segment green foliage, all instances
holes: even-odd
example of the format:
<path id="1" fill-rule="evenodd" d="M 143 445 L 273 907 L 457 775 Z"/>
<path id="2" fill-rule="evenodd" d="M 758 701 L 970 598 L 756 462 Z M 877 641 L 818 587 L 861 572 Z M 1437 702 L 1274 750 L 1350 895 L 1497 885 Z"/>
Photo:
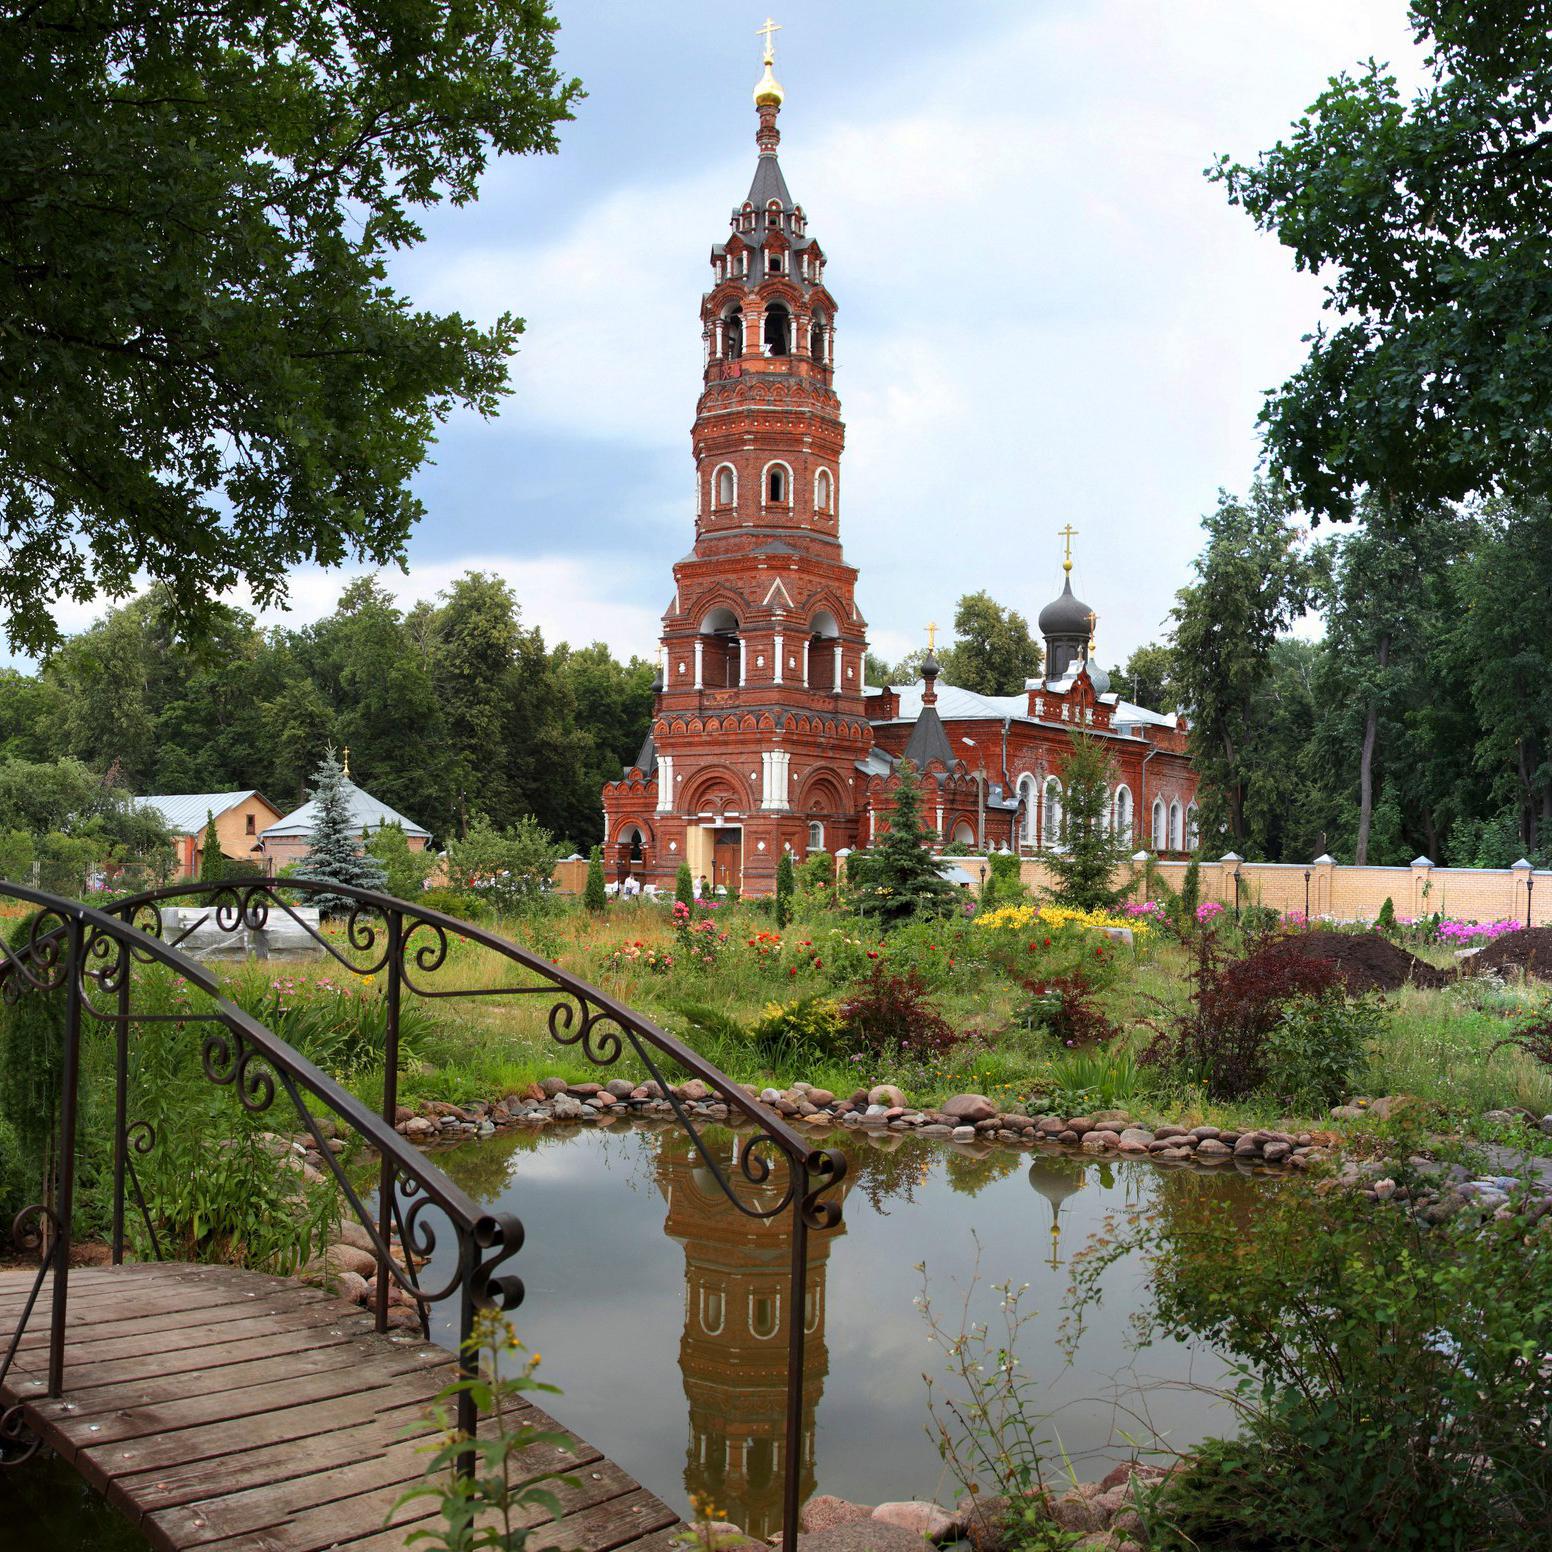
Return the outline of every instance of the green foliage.
<path id="1" fill-rule="evenodd" d="M 777 866 L 774 912 L 778 930 L 784 930 L 791 920 L 795 885 L 795 875 L 791 851 L 784 848 Z"/>
<path id="2" fill-rule="evenodd" d="M 510 1322 L 496 1311 L 480 1311 L 463 1350 L 478 1366 L 476 1375 L 455 1380 L 439 1391 L 433 1415 L 444 1437 L 426 1466 L 426 1481 L 402 1494 L 395 1507 L 428 1498 L 440 1505 L 440 1524 L 409 1531 L 405 1546 L 421 1545 L 439 1552 L 476 1552 L 483 1548 L 522 1552 L 535 1534 L 547 1541 L 550 1533 L 531 1524 L 541 1510 L 553 1523 L 565 1512 L 553 1486 L 576 1487 L 579 1479 L 553 1470 L 534 1474 L 528 1462 L 541 1451 L 572 1453 L 576 1442 L 567 1434 L 521 1421 L 524 1393 L 560 1394 L 557 1387 L 537 1381 L 538 1354 L 526 1355 L 515 1373 L 511 1371 L 525 1351 Z M 473 1438 L 456 1426 L 456 1405 L 463 1396 L 471 1399 L 481 1422 Z M 466 1475 L 457 1469 L 461 1458 L 474 1459 L 474 1470 Z"/>
<path id="3" fill-rule="evenodd" d="M 1291 249 L 1296 266 L 1325 278 L 1330 324 L 1313 333 L 1306 362 L 1268 398 L 1261 416 L 1268 454 L 1301 507 L 1318 518 L 1350 519 L 1361 491 L 1378 491 L 1404 511 L 1518 487 L 1546 490 L 1552 471 L 1540 429 L 1552 400 L 1552 372 L 1541 348 L 1547 268 L 1543 241 L 1552 206 L 1543 166 L 1545 122 L 1552 113 L 1552 61 L 1546 51 L 1548 8 L 1541 2 L 1502 8 L 1417 0 L 1408 12 L 1430 81 L 1406 98 L 1390 66 L 1372 59 L 1354 74 L 1336 74 L 1288 136 L 1248 166 L 1224 157 L 1211 173 L 1257 224 Z"/>
<path id="4" fill-rule="evenodd" d="M 1395 909 L 1393 900 L 1390 896 L 1386 896 L 1376 919 L 1376 927 L 1380 932 L 1388 934 L 1395 929 Z"/>
<path id="5" fill-rule="evenodd" d="M 792 1001 L 768 1004 L 749 1032 L 770 1063 L 784 1071 L 799 1072 L 804 1061 L 827 1061 L 847 1054 L 846 1020 L 840 1001 L 834 997 L 818 995 Z"/>
<path id="6" fill-rule="evenodd" d="M 894 924 L 916 915 L 942 915 L 954 906 L 959 892 L 941 876 L 936 858 L 928 846 L 932 835 L 920 818 L 920 787 L 911 761 L 899 761 L 893 807 L 887 831 L 873 848 L 850 856 L 847 873 L 853 907 L 868 918 Z"/>
<path id="7" fill-rule="evenodd" d="M 676 872 L 675 893 L 676 902 L 692 910 L 696 904 L 695 893 L 695 883 L 688 861 L 681 861 Z"/>
<path id="8" fill-rule="evenodd" d="M 1335 991 L 1297 999 L 1286 1005 L 1265 1038 L 1266 1090 L 1289 1114 L 1317 1115 L 1353 1094 L 1367 1061 L 1368 1048 L 1379 1041 L 1387 1027 L 1383 1010 L 1374 997 L 1351 998 Z"/>
<path id="9" fill-rule="evenodd" d="M 437 866 L 437 855 L 426 847 L 418 851 L 412 850 L 402 825 L 392 822 L 381 826 L 370 834 L 365 850 L 377 863 L 383 874 L 383 891 L 396 898 L 415 901 L 422 897 L 426 881 Z"/>
<path id="10" fill-rule="evenodd" d="M 213 812 L 207 809 L 207 823 L 204 829 L 201 841 L 198 877 L 201 882 L 218 881 L 225 875 L 225 860 Z"/>
<path id="11" fill-rule="evenodd" d="M 510 828 L 500 829 L 481 815 L 471 819 L 465 836 L 448 843 L 448 872 L 451 888 L 486 902 L 489 909 L 516 913 L 530 909 L 543 898 L 561 851 L 553 836 L 531 816 L 525 816 Z"/>
<path id="12" fill-rule="evenodd" d="M 1115 1244 L 1083 1258 L 1075 1269 L 1077 1311 L 1097 1296 L 1102 1272 L 1119 1256 L 1140 1250 L 1149 1258 L 1155 1299 L 1141 1336 L 1209 1344 L 1232 1359 L 1243 1375 L 1234 1396 L 1242 1438 L 1208 1445 L 1197 1466 L 1173 1477 L 1159 1499 L 1153 1547 L 1232 1546 L 1274 1552 L 1350 1547 L 1356 1525 L 1374 1552 L 1510 1552 L 1545 1540 L 1552 1502 L 1544 1455 L 1552 1404 L 1540 1367 L 1552 1310 L 1544 1273 L 1548 1228 L 1513 1214 L 1481 1223 L 1471 1214 L 1431 1229 L 1397 1208 L 1373 1209 L 1352 1193 L 1321 1194 L 1292 1182 L 1262 1195 L 1253 1214 L 1240 1213 L 1195 1191 L 1188 1176 L 1170 1175 L 1151 1214 L 1134 1221 Z"/>
<path id="13" fill-rule="evenodd" d="M 417 899 L 417 904 L 431 910 L 436 910 L 453 917 L 471 922 L 480 922 L 488 919 L 492 912 L 491 903 L 474 891 L 442 887 L 424 890 Z"/>
<path id="14" fill-rule="evenodd" d="M 796 870 L 796 884 L 801 894 L 806 897 L 833 897 L 836 885 L 836 861 L 832 854 L 824 850 L 816 850 L 808 853 Z"/>
<path id="15" fill-rule="evenodd" d="M 1227 833 L 1243 851 L 1246 833 L 1246 773 L 1240 754 L 1253 729 L 1256 699 L 1269 680 L 1274 641 L 1303 610 L 1311 583 L 1310 567 L 1297 548 L 1290 504 L 1281 488 L 1257 481 L 1247 504 L 1223 492 L 1217 510 L 1203 518 L 1207 547 L 1194 563 L 1197 580 L 1178 594 L 1171 642 L 1177 690 L 1191 718 L 1191 749 L 1203 786 L 1203 834 Z"/>
<path id="16" fill-rule="evenodd" d="M 999 906 L 1021 903 L 1028 898 L 1028 890 L 1022 881 L 1020 856 L 1012 852 L 993 852 L 987 858 L 988 871 L 986 881 L 979 897 L 978 908 L 984 910 Z"/>
<path id="17" fill-rule="evenodd" d="M 602 848 L 595 844 L 590 851 L 583 900 L 586 909 L 595 913 L 602 913 L 607 905 Z"/>
<path id="18" fill-rule="evenodd" d="M 1130 842 L 1108 822 L 1114 777 L 1113 764 L 1103 744 L 1091 735 L 1074 732 L 1062 771 L 1063 808 L 1061 844 L 1049 847 L 1042 858 L 1056 880 L 1050 894 L 1057 903 L 1080 910 L 1109 909 L 1125 896 L 1128 886 L 1120 868 L 1129 855 Z"/>
<path id="19" fill-rule="evenodd" d="M 1179 895 L 1173 898 L 1150 893 L 1149 898 L 1160 899 L 1165 904 L 1166 912 L 1177 934 L 1183 939 L 1189 938 L 1198 928 L 1196 913 L 1201 901 L 1200 865 L 1198 855 L 1193 852 L 1187 864 Z"/>
<path id="20" fill-rule="evenodd" d="M 331 749 L 317 767 L 312 798 L 316 806 L 313 827 L 308 836 L 308 850 L 297 876 L 367 890 L 381 890 L 385 878 L 378 860 L 367 852 L 350 813 L 349 796 L 342 766 Z M 348 896 L 323 894 L 311 897 L 324 914 L 347 914 L 355 904 Z"/>
<path id="21" fill-rule="evenodd" d="M 1174 709 L 1177 699 L 1174 678 L 1174 651 L 1168 644 L 1152 643 L 1134 649 L 1124 666 L 1110 671 L 1111 689 L 1129 702 L 1152 709 L 1166 712 Z"/>
<path id="22" fill-rule="evenodd" d="M 1042 649 L 1031 634 L 1027 620 L 1018 612 L 998 605 L 985 591 L 961 596 L 954 617 L 955 641 L 941 653 L 941 670 L 944 681 L 984 695 L 1009 695 L 1022 693 L 1027 680 L 1039 675 L 1043 657 Z"/>
<path id="23" fill-rule="evenodd" d="M 14 1002 L 0 998 L 0 1116 L 5 1118 L 4 1172 L 0 1179 L 5 1196 L 0 1202 L 0 1219 L 40 1199 L 46 1160 L 54 1147 L 63 1059 L 64 997 L 33 990 L 20 995 Z M 25 921 L 13 925 L 7 937 L 12 949 L 22 949 L 29 939 L 29 923 Z"/>
<path id="24" fill-rule="evenodd" d="M 413 307 L 386 282 L 388 260 L 421 242 L 420 210 L 474 200 L 490 155 L 549 152 L 581 89 L 553 70 L 555 20 L 541 3 L 494 0 L 450 26 L 433 25 L 415 0 L 267 10 L 257 26 L 249 8 L 211 8 L 181 0 L 151 8 L 28 6 L 6 26 L 2 66 L 14 105 L 1 138 L 5 205 L 17 212 L 0 242 L 0 311 L 27 340 L 25 371 L 8 369 L 0 493 L 6 531 L 29 536 L 0 573 L 0 603 L 14 644 L 43 652 L 59 640 L 50 609 L 59 599 L 127 595 L 141 573 L 161 583 L 183 618 L 207 622 L 215 599 L 242 579 L 265 606 L 284 597 L 287 570 L 305 562 L 396 561 L 422 508 L 411 489 L 437 424 L 458 408 L 494 413 L 521 323 L 506 314 L 488 328 Z"/>
<path id="25" fill-rule="evenodd" d="M 1128 1108 L 1149 1087 L 1133 1053 L 1120 1046 L 1092 1045 L 1057 1056 L 1031 1085 L 1028 1104 L 1065 1117 L 1097 1109 Z"/>

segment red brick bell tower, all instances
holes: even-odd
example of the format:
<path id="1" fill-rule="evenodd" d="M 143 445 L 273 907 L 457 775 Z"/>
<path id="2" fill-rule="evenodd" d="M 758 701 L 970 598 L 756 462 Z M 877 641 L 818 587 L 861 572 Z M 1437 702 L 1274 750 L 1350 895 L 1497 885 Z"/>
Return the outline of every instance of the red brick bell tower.
<path id="1" fill-rule="evenodd" d="M 757 895 L 772 893 L 780 853 L 856 846 L 866 783 L 858 768 L 873 744 L 863 691 L 866 627 L 853 599 L 857 572 L 844 561 L 840 539 L 842 422 L 832 379 L 836 305 L 825 284 L 825 257 L 779 168 L 777 119 L 783 99 L 767 34 L 764 75 L 756 88 L 758 162 L 748 196 L 732 213 L 730 235 L 711 250 L 712 286 L 701 303 L 705 374 L 692 435 L 697 490 L 694 549 L 674 566 L 675 595 L 663 619 L 661 670 L 651 730 L 634 767 L 604 789 L 610 874 L 670 885 L 682 859 L 695 875 Z"/>

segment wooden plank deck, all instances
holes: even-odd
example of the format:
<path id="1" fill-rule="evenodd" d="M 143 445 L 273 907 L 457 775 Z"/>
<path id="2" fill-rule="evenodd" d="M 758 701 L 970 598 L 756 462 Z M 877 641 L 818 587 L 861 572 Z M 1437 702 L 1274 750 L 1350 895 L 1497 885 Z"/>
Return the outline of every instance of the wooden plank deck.
<path id="1" fill-rule="evenodd" d="M 401 1552 L 406 1534 L 436 1512 L 426 1499 L 395 1509 L 396 1499 L 422 1477 L 434 1426 L 426 1419 L 433 1396 L 452 1374 L 450 1355 L 430 1343 L 374 1333 L 370 1316 L 342 1299 L 281 1279 L 227 1267 L 137 1264 L 71 1271 L 64 1396 L 52 1401 L 45 1394 L 50 1289 L 46 1284 L 0 1394 L 0 1409 L 21 1402 L 31 1428 L 135 1523 L 159 1552 L 347 1552 Z M 667 1552 L 683 1528 L 672 1510 L 579 1438 L 571 1452 L 536 1446 L 519 1458 L 525 1477 L 558 1468 L 577 1478 L 575 1487 L 558 1489 L 563 1516 L 534 1511 L 534 1547 L 565 1552 Z M 8 1343 L 32 1278 L 0 1275 L 0 1353 Z M 520 1419 L 546 1429 L 562 1427 L 535 1406 L 523 1405 Z"/>

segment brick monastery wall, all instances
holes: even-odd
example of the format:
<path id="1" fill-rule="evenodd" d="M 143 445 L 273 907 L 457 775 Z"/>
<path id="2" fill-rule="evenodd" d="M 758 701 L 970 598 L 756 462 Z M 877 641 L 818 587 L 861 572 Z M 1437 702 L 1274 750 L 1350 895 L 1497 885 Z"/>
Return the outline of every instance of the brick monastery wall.
<path id="1" fill-rule="evenodd" d="M 1199 866 L 1202 898 L 1234 904 L 1236 872 L 1239 876 L 1241 904 L 1259 903 L 1285 913 L 1305 911 L 1307 871 L 1309 914 L 1344 921 L 1374 920 L 1389 897 L 1398 916 L 1417 917 L 1437 911 L 1448 917 L 1467 921 L 1525 920 L 1528 894 L 1533 925 L 1552 925 L 1552 871 L 1523 868 L 1497 869 L 1444 868 L 1431 866 L 1361 867 L 1333 863 L 1277 864 L 1202 860 Z M 1039 860 L 1026 859 L 1020 864 L 1023 883 L 1036 893 L 1053 885 L 1051 871 Z M 1154 862 L 1154 871 L 1178 892 L 1188 865 L 1182 861 Z M 1143 899 L 1143 865 L 1128 863 L 1132 899 Z M 978 880 L 983 857 L 950 858 Z"/>

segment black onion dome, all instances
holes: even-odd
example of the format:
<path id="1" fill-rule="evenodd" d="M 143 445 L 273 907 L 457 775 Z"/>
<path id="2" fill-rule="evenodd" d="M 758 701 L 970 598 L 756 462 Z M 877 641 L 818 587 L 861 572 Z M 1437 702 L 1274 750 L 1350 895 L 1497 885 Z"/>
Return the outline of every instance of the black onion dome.
<path id="1" fill-rule="evenodd" d="M 1065 577 L 1062 595 L 1042 609 L 1038 618 L 1038 628 L 1043 636 L 1052 638 L 1073 637 L 1087 638 L 1090 633 L 1092 610 L 1072 594 L 1070 576 Z"/>

